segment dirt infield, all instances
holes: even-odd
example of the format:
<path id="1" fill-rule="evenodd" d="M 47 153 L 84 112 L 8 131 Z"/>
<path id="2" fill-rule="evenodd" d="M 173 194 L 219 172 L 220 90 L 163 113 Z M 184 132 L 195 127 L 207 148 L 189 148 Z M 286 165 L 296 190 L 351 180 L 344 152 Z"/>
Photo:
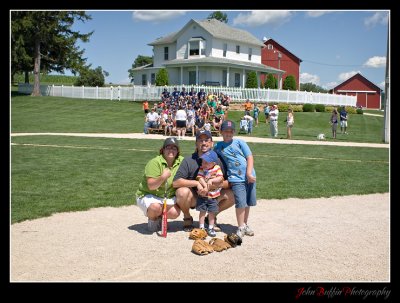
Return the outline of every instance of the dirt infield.
<path id="1" fill-rule="evenodd" d="M 146 231 L 147 220 L 137 206 L 98 208 L 82 212 L 61 213 L 45 218 L 15 224 L 11 226 L 10 281 L 131 281 L 135 282 L 150 281 L 222 281 L 274 281 L 378 281 L 387 282 L 390 278 L 390 241 L 389 237 L 390 197 L 388 193 L 360 196 L 350 196 L 314 199 L 260 200 L 250 213 L 250 222 L 255 232 L 255 237 L 245 237 L 242 246 L 206 256 L 198 256 L 190 252 L 193 240 L 188 240 L 188 233 L 182 231 L 182 217 L 169 222 L 169 233 L 166 239 Z M 218 216 L 223 232 L 217 233 L 217 237 L 222 238 L 224 233 L 234 232 L 236 224 L 235 213 L 232 207 Z M 191 211 L 197 224 L 197 212 Z"/>

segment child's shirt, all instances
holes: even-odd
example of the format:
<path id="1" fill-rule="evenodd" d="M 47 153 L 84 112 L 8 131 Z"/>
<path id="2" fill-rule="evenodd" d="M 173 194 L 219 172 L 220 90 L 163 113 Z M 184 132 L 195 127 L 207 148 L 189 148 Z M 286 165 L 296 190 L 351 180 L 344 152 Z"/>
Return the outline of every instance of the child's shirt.
<path id="1" fill-rule="evenodd" d="M 220 166 L 216 164 L 211 169 L 207 170 L 202 167 L 204 166 L 201 166 L 198 172 L 196 179 L 204 178 L 207 184 L 208 179 L 212 179 L 216 177 L 223 177 L 223 174 Z M 220 196 L 221 187 L 216 189 L 208 192 L 208 198 L 215 198 L 219 196 Z"/>
<path id="2" fill-rule="evenodd" d="M 227 143 L 223 141 L 217 143 L 214 148 L 214 151 L 222 157 L 227 166 L 227 171 L 228 181 L 231 183 L 242 182 L 246 182 L 247 158 L 248 156 L 252 155 L 251 151 L 249 147 L 246 142 L 240 139 L 235 139 L 235 137 L 232 141 Z M 252 174 L 255 178 L 256 174 L 254 168 L 253 169 Z"/>

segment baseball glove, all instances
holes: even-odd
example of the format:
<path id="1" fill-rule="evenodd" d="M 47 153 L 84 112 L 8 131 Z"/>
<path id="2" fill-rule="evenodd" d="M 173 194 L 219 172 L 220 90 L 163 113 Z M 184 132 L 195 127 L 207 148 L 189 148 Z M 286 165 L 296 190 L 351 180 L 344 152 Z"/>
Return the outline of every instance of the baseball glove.
<path id="1" fill-rule="evenodd" d="M 206 255 L 213 252 L 214 251 L 212 246 L 204 240 L 198 239 L 196 240 L 195 240 L 192 246 L 192 252 L 198 255 Z"/>
<path id="2" fill-rule="evenodd" d="M 221 239 L 217 238 L 213 238 L 208 242 L 210 243 L 214 251 L 220 252 L 224 250 L 226 250 L 232 247 L 230 244 Z"/>
<path id="3" fill-rule="evenodd" d="M 196 228 L 195 228 L 190 232 L 189 237 L 190 239 L 195 240 L 202 239 L 202 240 L 206 238 L 207 237 L 207 233 L 204 229 Z"/>
<path id="4" fill-rule="evenodd" d="M 230 247 L 236 247 L 238 245 L 240 246 L 242 244 L 242 240 L 237 234 L 233 233 L 227 235 L 225 235 L 224 240 L 232 246 Z"/>

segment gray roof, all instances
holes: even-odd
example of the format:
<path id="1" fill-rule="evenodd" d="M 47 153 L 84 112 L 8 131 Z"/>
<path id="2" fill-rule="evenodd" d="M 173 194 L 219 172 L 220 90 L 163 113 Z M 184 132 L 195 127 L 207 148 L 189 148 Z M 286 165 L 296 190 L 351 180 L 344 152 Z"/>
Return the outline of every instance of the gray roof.
<path id="1" fill-rule="evenodd" d="M 179 36 L 179 34 L 187 28 L 191 23 L 195 23 L 211 34 L 213 37 L 221 39 L 234 41 L 262 47 L 264 46 L 264 43 L 248 32 L 244 30 L 234 28 L 221 21 L 214 19 L 197 20 L 191 19 L 180 31 L 172 33 L 164 37 L 159 38 L 147 45 L 152 45 L 169 44 L 175 42 Z"/>
<path id="2" fill-rule="evenodd" d="M 237 68 L 244 68 L 269 73 L 284 73 L 284 71 L 258 63 L 241 61 L 231 59 L 212 57 L 201 57 L 203 58 L 189 59 L 175 59 L 164 63 L 165 67 L 170 67 L 186 65 L 204 65 L 208 66 L 212 65 L 217 66 L 229 66 Z"/>

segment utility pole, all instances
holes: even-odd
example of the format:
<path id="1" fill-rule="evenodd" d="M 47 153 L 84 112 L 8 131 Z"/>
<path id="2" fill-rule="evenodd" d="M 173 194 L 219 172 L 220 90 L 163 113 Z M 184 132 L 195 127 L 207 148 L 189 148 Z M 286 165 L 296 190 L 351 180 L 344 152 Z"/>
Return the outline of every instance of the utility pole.
<path id="1" fill-rule="evenodd" d="M 388 24 L 387 46 L 386 66 L 385 83 L 385 98 L 384 119 L 384 124 L 383 139 L 385 143 L 390 143 L 390 67 L 389 60 L 390 56 L 389 47 L 389 40 L 390 34 L 389 36 L 390 24 L 390 15 L 389 13 Z"/>
<path id="2" fill-rule="evenodd" d="M 282 56 L 281 52 L 279 51 L 274 51 L 274 53 L 278 53 L 278 68 L 280 71 L 280 63 Z M 278 89 L 281 89 L 281 75 L 279 72 L 278 77 Z"/>

